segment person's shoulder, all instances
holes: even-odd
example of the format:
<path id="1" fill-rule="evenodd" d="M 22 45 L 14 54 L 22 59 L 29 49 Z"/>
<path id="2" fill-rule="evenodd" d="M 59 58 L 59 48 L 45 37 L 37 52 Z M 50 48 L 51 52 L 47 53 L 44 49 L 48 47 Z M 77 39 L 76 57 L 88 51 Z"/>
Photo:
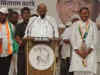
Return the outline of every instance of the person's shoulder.
<path id="1" fill-rule="evenodd" d="M 51 16 L 48 16 L 47 14 L 46 18 L 53 20 L 55 20 L 55 18 Z"/>
<path id="2" fill-rule="evenodd" d="M 8 24 L 12 26 L 11 27 L 15 28 L 14 27 L 14 23 L 13 25 L 12 23 L 8 21 Z"/>
<path id="3" fill-rule="evenodd" d="M 71 29 L 75 29 L 75 31 L 82 22 L 81 20 L 78 21 L 74 22 L 71 27 Z"/>
<path id="4" fill-rule="evenodd" d="M 18 27 L 24 24 L 22 23 L 24 22 L 19 22 L 21 23 L 16 24 L 16 27 Z"/>
<path id="5" fill-rule="evenodd" d="M 78 20 L 77 22 L 76 20 L 76 23 L 80 23 L 79 24 L 84 22 L 82 20 Z"/>
<path id="6" fill-rule="evenodd" d="M 34 19 L 39 17 L 36 16 L 32 16 L 34 17 L 30 17 L 30 19 Z"/>
<path id="7" fill-rule="evenodd" d="M 11 28 L 14 32 L 15 29 L 15 26 L 10 22 L 8 21 L 9 26 L 11 26 Z"/>
<path id="8" fill-rule="evenodd" d="M 8 23 L 8 24 L 13 25 L 9 20 Z"/>
<path id="9" fill-rule="evenodd" d="M 80 20 L 77 21 L 72 24 L 79 24 L 83 22 Z"/>
<path id="10" fill-rule="evenodd" d="M 72 25 L 72 27 L 75 27 L 81 24 L 83 22 L 81 20 L 74 22 Z"/>
<path id="11" fill-rule="evenodd" d="M 16 25 L 22 25 L 24 23 L 22 22 L 21 22 Z"/>
<path id="12" fill-rule="evenodd" d="M 96 26 L 96 22 L 95 22 L 91 20 L 89 20 L 91 25 L 94 26 Z"/>
<path id="13" fill-rule="evenodd" d="M 39 17 L 35 16 L 32 16 L 34 17 L 30 17 L 30 20 L 33 20 Z"/>
<path id="14" fill-rule="evenodd" d="M 93 24 L 95 24 L 97 23 L 91 20 L 89 21 Z"/>

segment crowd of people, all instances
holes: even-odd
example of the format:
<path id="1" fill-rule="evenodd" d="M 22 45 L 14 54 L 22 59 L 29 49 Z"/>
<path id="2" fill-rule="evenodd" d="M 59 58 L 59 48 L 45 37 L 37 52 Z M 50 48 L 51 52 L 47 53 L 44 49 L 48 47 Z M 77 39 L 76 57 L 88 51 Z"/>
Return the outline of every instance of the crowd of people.
<path id="1" fill-rule="evenodd" d="M 0 73 L 4 75 L 9 75 L 9 72 L 12 72 L 12 75 L 26 75 L 26 65 L 25 60 L 26 62 L 25 49 L 24 50 L 25 46 L 24 38 L 29 37 L 27 36 L 34 37 L 48 37 L 49 39 L 53 39 L 57 40 L 58 44 L 58 49 L 56 52 L 58 53 L 57 60 L 61 60 L 60 65 L 60 75 L 95 75 L 97 70 L 96 53 L 96 49 L 95 47 L 97 43 L 98 39 L 98 32 L 97 28 L 96 23 L 91 20 L 92 15 L 91 14 L 91 10 L 87 7 L 92 5 L 87 4 L 88 6 L 82 7 L 79 8 L 81 9 L 76 9 L 74 12 L 72 8 L 73 15 L 69 15 L 70 17 L 70 19 L 68 20 L 66 19 L 65 15 L 60 15 L 61 19 L 63 21 L 63 25 L 67 23 L 66 28 L 63 29 L 59 28 L 59 25 L 57 21 L 52 17 L 47 15 L 47 10 L 48 12 L 47 6 L 43 3 L 42 3 L 37 6 L 37 13 L 32 15 L 30 9 L 27 7 L 22 8 L 20 12 L 22 13 L 20 14 L 23 21 L 19 23 L 19 13 L 13 10 L 9 10 L 6 8 L 0 8 L 0 71 L 1 69 Z M 60 1 L 62 0 L 58 0 L 57 8 L 60 14 L 61 10 L 59 7 L 60 7 L 63 2 Z M 14 67 L 12 71 L 10 71 L 12 67 Z M 18 57 L 15 59 L 17 60 L 16 62 L 14 57 Z M 12 64 L 12 60 L 14 64 L 13 66 Z M 1 71 L 4 70 L 5 72 Z"/>

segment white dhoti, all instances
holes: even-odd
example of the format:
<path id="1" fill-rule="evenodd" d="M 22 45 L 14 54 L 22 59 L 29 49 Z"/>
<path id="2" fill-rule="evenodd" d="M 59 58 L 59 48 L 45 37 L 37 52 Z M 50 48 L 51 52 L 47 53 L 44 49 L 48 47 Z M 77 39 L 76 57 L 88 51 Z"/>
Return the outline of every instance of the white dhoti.
<path id="1" fill-rule="evenodd" d="M 74 75 L 96 75 L 90 72 L 83 72 L 79 71 L 81 72 L 74 72 Z"/>
<path id="2" fill-rule="evenodd" d="M 70 68 L 70 70 L 68 71 L 73 72 L 90 72 L 96 74 L 97 68 L 96 54 L 96 51 L 95 50 L 91 52 L 91 55 L 90 53 L 86 59 L 87 63 L 87 66 L 85 68 L 82 64 L 82 58 L 73 51 L 72 54 L 72 58 Z"/>

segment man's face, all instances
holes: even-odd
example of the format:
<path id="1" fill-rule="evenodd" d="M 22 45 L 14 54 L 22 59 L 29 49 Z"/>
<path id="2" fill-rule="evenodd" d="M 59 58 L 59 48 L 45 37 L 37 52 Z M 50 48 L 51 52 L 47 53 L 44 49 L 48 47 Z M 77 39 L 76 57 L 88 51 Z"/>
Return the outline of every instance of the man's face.
<path id="1" fill-rule="evenodd" d="M 92 3 L 93 0 L 58 0 L 56 7 L 57 9 L 58 15 L 60 18 L 63 24 L 67 24 L 65 23 L 70 20 L 71 16 L 73 16 L 73 15 L 78 13 L 80 9 L 80 8 L 84 7 L 84 6 L 89 8 L 90 12 L 93 12 L 92 11 L 93 5 L 93 1 Z M 92 14 L 93 13 L 91 13 L 91 14 Z"/>
<path id="2" fill-rule="evenodd" d="M 11 20 L 13 24 L 17 24 L 19 17 L 19 15 L 14 13 L 13 12 L 11 19 Z"/>
<path id="3" fill-rule="evenodd" d="M 22 17 L 24 21 L 28 21 L 31 15 L 30 11 L 26 10 L 24 10 L 22 16 Z"/>
<path id="4" fill-rule="evenodd" d="M 83 21 L 87 21 L 89 16 L 89 11 L 87 9 L 83 9 L 80 13 L 80 16 Z"/>
<path id="5" fill-rule="evenodd" d="M 41 18 L 44 18 L 47 12 L 47 7 L 45 5 L 41 4 L 38 8 L 37 10 L 39 15 L 40 15 Z"/>
<path id="6" fill-rule="evenodd" d="M 6 18 L 7 15 L 0 12 L 0 22 L 3 22 L 1 23 L 5 22 Z"/>

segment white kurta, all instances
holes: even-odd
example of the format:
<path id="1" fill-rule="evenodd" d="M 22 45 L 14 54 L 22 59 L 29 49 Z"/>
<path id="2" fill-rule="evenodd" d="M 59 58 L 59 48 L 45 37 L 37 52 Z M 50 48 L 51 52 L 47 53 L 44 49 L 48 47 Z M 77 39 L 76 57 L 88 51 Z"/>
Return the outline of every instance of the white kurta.
<path id="1" fill-rule="evenodd" d="M 66 38 L 66 40 L 70 40 L 72 33 L 72 26 L 71 26 L 67 28 L 66 28 L 62 35 L 61 36 L 61 37 L 64 41 Z"/>
<path id="2" fill-rule="evenodd" d="M 71 56 L 70 53 L 71 55 L 71 46 L 72 45 L 63 43 L 63 46 L 61 52 L 62 58 L 64 58 L 64 59 Z M 65 29 L 65 30 L 61 36 L 62 39 L 65 40 L 70 40 L 72 33 L 72 26 L 70 26 L 70 27 Z"/>
<path id="3" fill-rule="evenodd" d="M 84 26 L 87 24 L 82 21 L 75 22 L 73 25 L 71 41 L 73 49 L 72 53 L 72 57 L 70 69 L 71 73 L 72 71 L 75 72 L 81 72 L 79 71 L 85 72 L 83 71 L 87 72 L 96 73 L 97 66 L 96 59 L 96 52 L 95 47 L 97 40 L 97 28 L 95 23 L 90 20 L 89 21 L 89 25 L 90 25 L 88 33 L 86 40 L 86 43 L 87 47 L 92 48 L 93 48 L 93 52 L 92 50 L 91 55 L 90 53 L 86 59 L 87 61 L 87 67 L 84 67 L 82 64 L 82 58 L 77 54 L 76 54 L 74 50 L 77 49 L 79 49 L 81 46 L 82 40 L 78 29 L 80 24 L 81 26 L 82 24 L 82 29 L 84 29 Z"/>
<path id="4" fill-rule="evenodd" d="M 25 36 L 24 37 L 28 36 L 26 35 L 33 37 L 45 37 L 54 38 L 52 37 L 58 38 L 58 27 L 56 22 L 55 19 L 49 16 L 47 16 L 43 19 L 40 18 L 40 16 L 38 17 L 32 17 L 30 20 L 25 32 Z"/>

